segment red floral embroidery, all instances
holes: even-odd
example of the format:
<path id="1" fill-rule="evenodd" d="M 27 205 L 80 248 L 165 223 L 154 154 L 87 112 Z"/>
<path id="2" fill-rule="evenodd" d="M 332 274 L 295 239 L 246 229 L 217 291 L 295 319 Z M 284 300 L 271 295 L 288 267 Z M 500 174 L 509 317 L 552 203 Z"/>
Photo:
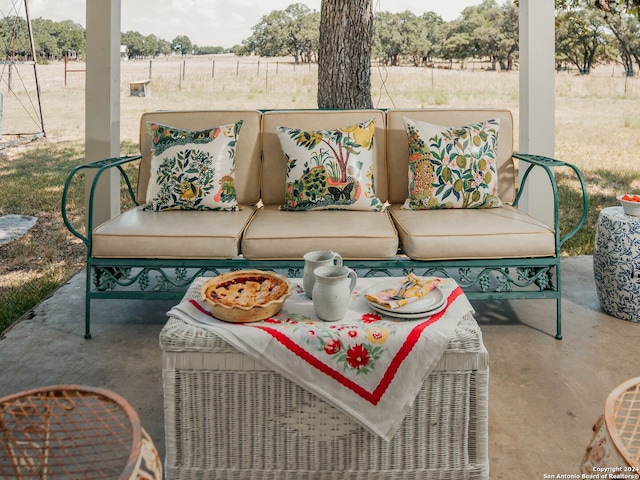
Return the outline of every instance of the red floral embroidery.
<path id="1" fill-rule="evenodd" d="M 363 323 L 373 323 L 382 320 L 382 316 L 378 314 L 374 313 L 366 313 L 364 314 L 363 314 L 361 319 Z"/>
<path id="2" fill-rule="evenodd" d="M 350 348 L 347 352 L 346 358 L 347 362 L 352 368 L 359 369 L 367 365 L 370 360 L 370 356 L 368 350 L 359 344 Z"/>
<path id="3" fill-rule="evenodd" d="M 339 339 L 332 339 L 327 342 L 324 347 L 325 352 L 329 355 L 333 355 L 337 353 L 341 350 L 341 343 Z"/>
<path id="4" fill-rule="evenodd" d="M 271 317 L 264 320 L 265 323 L 280 324 L 281 322 L 279 319 Z"/>

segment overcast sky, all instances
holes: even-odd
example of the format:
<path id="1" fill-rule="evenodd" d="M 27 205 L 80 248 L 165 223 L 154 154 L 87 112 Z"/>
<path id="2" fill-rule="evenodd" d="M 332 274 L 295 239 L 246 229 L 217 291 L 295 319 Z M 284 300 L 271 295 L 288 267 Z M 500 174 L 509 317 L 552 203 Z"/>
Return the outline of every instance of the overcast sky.
<path id="1" fill-rule="evenodd" d="M 121 32 L 135 31 L 145 35 L 153 34 L 162 39 L 170 41 L 179 35 L 187 35 L 193 43 L 202 46 L 221 46 L 227 48 L 240 43 L 252 34 L 252 27 L 258 24 L 263 16 L 274 10 L 282 10 L 294 3 L 305 3 L 310 9 L 320 11 L 320 0 L 127 0 L 122 0 L 121 25 Z M 432 11 L 438 14 L 448 21 L 455 19 L 466 6 L 481 4 L 481 0 L 374 0 L 374 11 L 399 12 L 409 10 L 417 14 Z M 41 17 L 55 21 L 71 20 L 86 27 L 86 1 L 102 1 L 100 0 L 28 0 L 30 15 L 32 19 Z M 18 7 L 20 15 L 24 17 L 24 1 L 16 0 L 0 0 L 1 11 L 2 15 L 9 15 L 13 3 Z"/>

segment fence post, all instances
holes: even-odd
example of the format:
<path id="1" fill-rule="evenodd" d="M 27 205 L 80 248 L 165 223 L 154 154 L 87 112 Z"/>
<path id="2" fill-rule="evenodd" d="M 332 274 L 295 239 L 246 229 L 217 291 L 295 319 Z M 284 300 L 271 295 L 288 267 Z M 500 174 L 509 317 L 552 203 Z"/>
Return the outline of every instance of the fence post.
<path id="1" fill-rule="evenodd" d="M 185 78 L 186 64 L 186 60 L 183 60 L 182 77 L 183 81 Z"/>
<path id="2" fill-rule="evenodd" d="M 149 72 L 148 79 L 151 80 L 152 76 L 152 62 L 154 61 L 150 60 L 149 63 Z"/>
<path id="3" fill-rule="evenodd" d="M 258 59 L 257 66 L 257 74 L 259 77 L 260 67 L 260 62 Z"/>
<path id="4" fill-rule="evenodd" d="M 212 72 L 211 76 L 212 80 L 214 78 L 215 68 L 215 58 L 212 63 Z"/>
<path id="5" fill-rule="evenodd" d="M 239 75 L 239 61 L 237 61 L 236 73 L 236 77 L 240 76 Z"/>

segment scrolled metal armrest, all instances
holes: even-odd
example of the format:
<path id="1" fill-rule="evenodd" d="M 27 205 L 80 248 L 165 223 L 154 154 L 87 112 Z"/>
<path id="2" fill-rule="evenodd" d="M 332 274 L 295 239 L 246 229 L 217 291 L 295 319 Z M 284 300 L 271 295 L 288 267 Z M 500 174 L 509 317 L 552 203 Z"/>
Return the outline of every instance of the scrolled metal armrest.
<path id="1" fill-rule="evenodd" d="M 79 165 L 73 168 L 67 177 L 64 185 L 61 202 L 61 211 L 63 220 L 65 225 L 71 233 L 82 241 L 86 247 L 90 247 L 90 239 L 78 231 L 71 223 L 68 217 L 67 210 L 68 212 L 67 204 L 68 192 L 77 174 L 85 170 L 97 170 L 92 183 L 90 192 L 89 203 L 87 213 L 88 217 L 87 230 L 89 233 L 92 229 L 93 219 L 93 204 L 95 192 L 99 179 L 104 172 L 112 168 L 117 168 L 125 181 L 129 195 L 135 204 L 137 203 L 131 182 L 123 166 L 127 164 L 141 159 L 141 155 L 133 155 L 100 160 L 95 162 Z"/>
<path id="2" fill-rule="evenodd" d="M 522 193 L 530 172 L 536 167 L 541 168 L 546 172 L 552 187 L 554 198 L 554 226 L 558 240 L 558 246 L 560 247 L 580 230 L 586 221 L 588 213 L 588 196 L 586 187 L 586 183 L 582 174 L 578 167 L 570 163 L 543 156 L 537 155 L 514 153 L 513 157 L 529 164 L 521 178 L 520 184 L 514 204 L 516 206 Z M 557 184 L 552 168 L 560 168 L 565 167 L 571 169 L 575 174 L 581 186 L 583 205 L 583 211 L 580 219 L 574 228 L 569 232 L 560 238 L 559 233 L 560 220 L 559 211 L 559 200 Z"/>

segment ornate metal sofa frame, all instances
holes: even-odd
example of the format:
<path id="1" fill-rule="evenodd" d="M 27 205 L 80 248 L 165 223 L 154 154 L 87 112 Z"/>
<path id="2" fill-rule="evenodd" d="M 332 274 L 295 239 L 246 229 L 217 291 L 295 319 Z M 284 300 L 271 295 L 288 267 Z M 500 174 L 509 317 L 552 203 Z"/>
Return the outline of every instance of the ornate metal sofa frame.
<path id="1" fill-rule="evenodd" d="M 254 268 L 283 271 L 293 277 L 303 274 L 302 254 L 308 250 L 331 249 L 340 252 L 348 265 L 364 276 L 415 273 L 454 277 L 471 300 L 512 299 L 550 299 L 556 302 L 556 338 L 561 340 L 561 246 L 584 225 L 589 205 L 582 173 L 574 165 L 546 157 L 513 153 L 513 120 L 509 110 L 487 109 L 395 109 L 387 110 L 192 111 L 144 113 L 141 118 L 140 155 L 114 158 L 77 166 L 69 174 L 62 194 L 62 211 L 65 226 L 86 245 L 86 291 L 85 338 L 90 338 L 91 301 L 99 299 L 180 299 L 194 278 L 236 269 Z M 489 209 L 407 211 L 399 209 L 407 195 L 408 175 L 407 139 L 402 120 L 404 116 L 441 125 L 459 126 L 491 118 L 500 118 L 498 149 L 499 193 L 505 207 Z M 284 198 L 286 163 L 275 132 L 278 125 L 307 129 L 326 129 L 351 125 L 373 117 L 377 119 L 374 139 L 376 195 L 390 204 L 386 213 L 329 211 L 289 212 L 277 210 Z M 242 212 L 142 212 L 150 170 L 150 147 L 145 122 L 152 121 L 184 128 L 199 129 L 230 123 L 243 118 L 236 158 L 236 189 Z M 96 227 L 93 212 L 98 183 L 103 174 L 117 168 L 128 196 L 137 206 Z M 531 171 L 541 169 L 550 181 L 554 208 L 553 225 L 547 226 L 517 208 Z M 553 169 L 567 167 L 577 176 L 582 191 L 583 213 L 577 224 L 561 235 L 558 191 Z M 70 190 L 86 170 L 95 172 L 87 204 L 86 234 L 69 220 L 67 204 Z M 139 161 L 137 192 L 124 167 Z"/>

